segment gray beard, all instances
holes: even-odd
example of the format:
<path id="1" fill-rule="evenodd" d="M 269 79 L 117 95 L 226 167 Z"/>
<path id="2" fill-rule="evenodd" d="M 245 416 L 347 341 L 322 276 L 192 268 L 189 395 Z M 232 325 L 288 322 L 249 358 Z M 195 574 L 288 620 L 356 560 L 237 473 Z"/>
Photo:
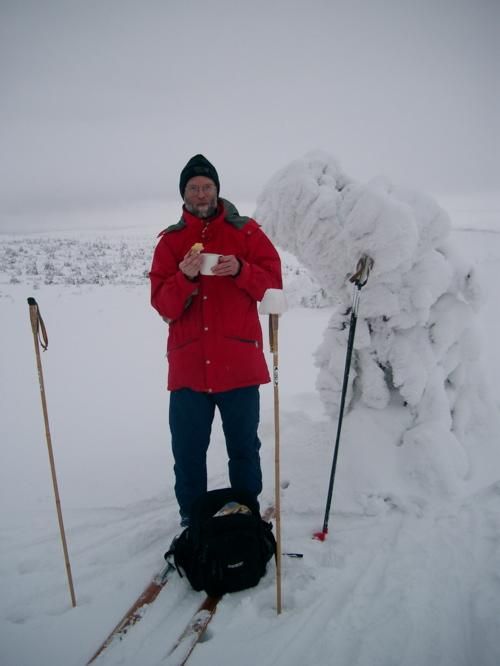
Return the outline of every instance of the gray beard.
<path id="1" fill-rule="evenodd" d="M 208 207 L 202 210 L 197 206 L 193 204 L 189 204 L 185 202 L 185 206 L 188 211 L 198 217 L 202 219 L 208 218 L 212 216 L 216 213 L 217 209 L 217 201 L 213 202 L 209 202 Z"/>

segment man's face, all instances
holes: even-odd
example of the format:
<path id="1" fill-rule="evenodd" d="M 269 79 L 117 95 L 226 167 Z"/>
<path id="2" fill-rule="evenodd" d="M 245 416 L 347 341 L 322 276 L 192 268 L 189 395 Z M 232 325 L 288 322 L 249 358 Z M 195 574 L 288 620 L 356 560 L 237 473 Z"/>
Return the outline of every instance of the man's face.
<path id="1" fill-rule="evenodd" d="M 188 180 L 184 193 L 184 203 L 187 210 L 198 217 L 203 218 L 208 218 L 216 212 L 217 208 L 217 189 L 215 183 L 210 179 L 204 176 L 196 176 Z"/>

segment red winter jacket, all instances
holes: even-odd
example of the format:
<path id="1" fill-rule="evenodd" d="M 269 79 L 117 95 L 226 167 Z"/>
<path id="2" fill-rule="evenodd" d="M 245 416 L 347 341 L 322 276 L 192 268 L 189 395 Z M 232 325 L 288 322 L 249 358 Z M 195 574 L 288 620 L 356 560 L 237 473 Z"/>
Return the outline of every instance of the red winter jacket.
<path id="1" fill-rule="evenodd" d="M 154 254 L 150 275 L 152 305 L 169 323 L 167 350 L 168 366 L 168 390 L 174 390 L 186 387 L 198 391 L 217 392 L 270 382 L 270 378 L 263 353 L 262 332 L 256 306 L 268 288 L 282 288 L 280 257 L 275 248 L 255 220 L 240 216 L 231 202 L 220 199 L 217 214 L 208 223 L 185 210 L 179 223 L 168 228 L 163 232 Z M 234 254 L 241 262 L 241 271 L 236 277 L 200 276 L 192 282 L 179 270 L 179 264 L 195 242 L 203 242 L 204 251 L 224 255 Z"/>

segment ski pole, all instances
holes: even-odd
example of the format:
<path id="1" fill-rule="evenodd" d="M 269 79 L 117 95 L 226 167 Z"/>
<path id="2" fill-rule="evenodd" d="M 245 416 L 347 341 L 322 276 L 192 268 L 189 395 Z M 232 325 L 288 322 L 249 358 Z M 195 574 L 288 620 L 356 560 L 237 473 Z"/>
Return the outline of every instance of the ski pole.
<path id="1" fill-rule="evenodd" d="M 333 490 L 337 464 L 341 431 L 342 427 L 346 396 L 353 349 L 358 310 L 359 306 L 360 290 L 367 282 L 371 270 L 373 266 L 373 260 L 367 256 L 363 256 L 359 261 L 356 268 L 356 272 L 350 277 L 350 282 L 353 283 L 353 300 L 352 304 L 347 348 L 341 397 L 336 437 L 333 459 L 330 475 L 326 505 L 322 530 L 313 534 L 313 538 L 321 541 L 325 540 L 328 533 L 328 526 L 333 494 Z"/>
<path id="2" fill-rule="evenodd" d="M 281 614 L 282 608 L 281 563 L 282 558 L 281 535 L 280 481 L 280 430 L 279 407 L 279 380 L 278 347 L 278 329 L 279 315 L 286 311 L 286 301 L 282 290 L 268 289 L 261 303 L 259 310 L 261 314 L 269 314 L 269 338 L 270 350 L 273 356 L 273 371 L 274 413 L 275 445 L 275 511 L 276 533 L 276 602 L 277 614 Z"/>
<path id="3" fill-rule="evenodd" d="M 40 352 L 39 346 L 40 344 L 45 352 L 48 347 L 48 338 L 45 326 L 39 310 L 38 304 L 34 298 L 30 297 L 28 301 L 30 318 L 34 341 L 38 375 L 45 429 L 50 466 L 58 520 L 64 556 L 67 576 L 72 605 L 74 608 L 76 605 L 76 601 L 66 540 L 57 480 L 56 472 L 49 425 L 48 414 Z"/>
<path id="4" fill-rule="evenodd" d="M 278 353 L 278 328 L 279 316 L 276 314 L 269 314 L 269 332 L 270 350 L 273 355 L 273 382 L 274 404 L 275 449 L 275 505 L 276 527 L 276 538 L 277 548 L 276 552 L 277 574 L 277 585 L 276 598 L 277 614 L 281 614 L 282 606 L 281 565 L 282 550 L 281 545 L 281 519 L 280 496 L 280 431 L 279 408 L 279 386 Z"/>

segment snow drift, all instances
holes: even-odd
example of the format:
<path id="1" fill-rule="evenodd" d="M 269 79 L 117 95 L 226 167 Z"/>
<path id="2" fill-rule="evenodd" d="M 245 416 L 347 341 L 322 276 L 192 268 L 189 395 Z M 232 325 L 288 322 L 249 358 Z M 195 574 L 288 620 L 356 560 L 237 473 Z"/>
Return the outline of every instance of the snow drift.
<path id="1" fill-rule="evenodd" d="M 164 389 L 164 324 L 150 306 L 146 272 L 157 231 L 138 228 L 92 231 L 88 220 L 79 231 L 0 236 L 0 314 L 3 344 L 0 349 L 0 440 L 3 444 L 0 471 L 0 661 L 3 666 L 31 666 L 35 664 L 83 665 L 163 563 L 163 554 L 178 529 L 168 428 L 168 395 Z M 274 567 L 255 589 L 226 596 L 203 643 L 194 652 L 191 663 L 290 666 L 334 664 L 420 666 L 495 666 L 499 665 L 500 562 L 500 467 L 497 428 L 490 437 L 467 435 L 466 446 L 478 448 L 469 481 L 462 481 L 463 492 L 442 501 L 435 495 L 449 477 L 458 486 L 453 444 L 434 429 L 431 421 L 418 443 L 396 446 L 413 417 L 396 390 L 385 382 L 392 401 L 382 410 L 362 404 L 356 389 L 344 426 L 329 537 L 324 544 L 309 538 L 321 524 L 336 424 L 324 417 L 311 356 L 334 313 L 324 289 L 284 253 L 289 310 L 280 321 L 280 388 L 283 492 L 282 505 L 283 550 L 304 553 L 303 559 L 283 558 L 284 613 L 276 616 Z M 178 575 L 137 626 L 100 661 L 108 666 L 155 666 L 161 662 L 201 599 Z M 52 495 L 26 296 L 37 295 L 51 343 L 43 358 L 54 446 L 78 606 L 71 609 Z M 451 239 L 482 268 L 481 287 L 494 296 L 500 263 L 500 234 L 492 229 L 454 228 Z M 488 334 L 483 344 L 495 402 L 499 405 L 500 323 L 495 298 L 486 299 L 477 319 Z M 263 506 L 273 497 L 273 386 L 262 386 L 261 438 L 264 479 Z M 209 454 L 210 488 L 227 485 L 227 459 L 221 424 L 216 422 Z M 369 302 L 363 289 L 361 316 Z M 476 227 L 484 227 L 482 214 L 477 214 Z M 344 348 L 337 349 L 343 365 Z M 466 225 L 475 224 L 472 212 Z"/>

